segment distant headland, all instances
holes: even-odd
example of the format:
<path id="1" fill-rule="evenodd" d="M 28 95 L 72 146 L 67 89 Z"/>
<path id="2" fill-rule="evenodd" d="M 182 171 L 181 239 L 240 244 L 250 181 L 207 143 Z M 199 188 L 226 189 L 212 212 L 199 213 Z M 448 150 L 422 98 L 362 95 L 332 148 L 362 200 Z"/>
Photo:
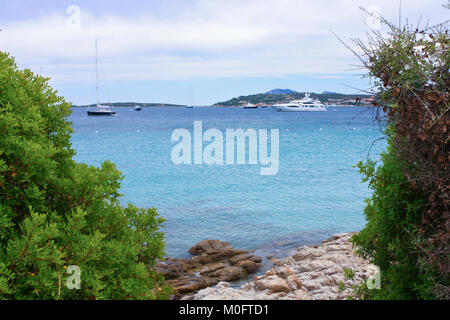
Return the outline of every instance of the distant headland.
<path id="1" fill-rule="evenodd" d="M 241 106 L 250 103 L 256 105 L 269 105 L 281 103 L 286 103 L 290 101 L 304 98 L 305 92 L 299 92 L 289 89 L 274 89 L 264 93 L 255 94 L 244 96 L 240 96 L 223 102 L 219 102 L 213 105 L 216 106 Z M 365 94 L 344 94 L 333 92 L 325 91 L 322 93 L 311 93 L 311 98 L 320 100 L 324 105 L 347 106 L 373 106 L 374 96 Z"/>
<path id="2" fill-rule="evenodd" d="M 134 108 L 135 106 L 144 107 L 185 107 L 185 105 L 172 104 L 164 103 L 148 103 L 128 102 L 116 102 L 114 103 L 107 102 L 101 104 L 113 107 Z M 96 107 L 96 104 L 91 104 L 89 105 L 73 105 L 73 107 L 89 107 L 93 108 Z"/>
<path id="3" fill-rule="evenodd" d="M 306 92 L 299 92 L 289 89 L 274 89 L 267 92 L 236 97 L 222 102 L 218 102 L 210 106 L 219 107 L 240 107 L 250 103 L 259 106 L 269 106 L 274 104 L 283 103 L 303 98 Z M 344 94 L 335 92 L 325 91 L 321 93 L 311 93 L 311 98 L 320 100 L 320 102 L 326 105 L 341 106 L 372 106 L 375 99 L 375 96 L 364 94 Z M 137 106 L 145 108 L 148 107 L 187 107 L 185 105 L 166 103 L 150 103 L 128 102 L 115 102 L 113 103 L 103 103 L 106 105 L 116 108 L 133 108 Z M 95 103 L 88 105 L 73 105 L 73 107 L 96 107 Z"/>

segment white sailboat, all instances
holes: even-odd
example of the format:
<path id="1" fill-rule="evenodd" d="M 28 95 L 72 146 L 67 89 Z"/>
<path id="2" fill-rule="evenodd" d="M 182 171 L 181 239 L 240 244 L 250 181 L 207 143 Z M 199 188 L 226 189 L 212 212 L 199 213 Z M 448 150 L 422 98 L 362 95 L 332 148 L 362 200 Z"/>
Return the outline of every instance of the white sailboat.
<path id="1" fill-rule="evenodd" d="M 116 114 L 116 112 L 112 111 L 109 106 L 101 105 L 99 102 L 98 87 L 98 49 L 97 38 L 95 41 L 95 46 L 96 66 L 96 109 L 92 112 L 89 107 L 87 112 L 88 116 L 111 116 Z"/>

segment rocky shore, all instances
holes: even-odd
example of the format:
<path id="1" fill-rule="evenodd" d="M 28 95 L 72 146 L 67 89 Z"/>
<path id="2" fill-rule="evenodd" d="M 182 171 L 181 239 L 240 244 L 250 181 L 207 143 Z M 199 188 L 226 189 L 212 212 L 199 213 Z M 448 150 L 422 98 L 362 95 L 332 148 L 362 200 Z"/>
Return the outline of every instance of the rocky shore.
<path id="1" fill-rule="evenodd" d="M 157 263 L 156 270 L 164 276 L 168 284 L 173 287 L 175 294 L 175 300 L 185 294 L 197 291 L 204 288 L 212 286 L 220 282 L 235 281 L 241 279 L 254 272 L 261 266 L 261 257 L 255 256 L 251 251 L 234 249 L 229 243 L 216 240 L 206 240 L 198 243 L 191 248 L 188 252 L 195 257 L 188 259 L 167 258 Z"/>
<path id="2" fill-rule="evenodd" d="M 233 253 L 236 263 L 229 263 L 230 271 L 221 271 L 223 261 L 216 265 L 210 265 L 206 271 L 197 267 L 192 269 L 201 276 L 211 274 L 220 275 L 213 280 L 210 285 L 202 284 L 203 289 L 195 293 L 183 296 L 182 299 L 206 300 L 273 300 L 284 299 L 307 300 L 329 300 L 344 299 L 352 293 L 351 286 L 359 284 L 377 273 L 377 268 L 361 258 L 355 255 L 350 239 L 353 233 L 344 233 L 335 235 L 329 239 L 324 241 L 319 245 L 299 247 L 297 252 L 282 260 L 273 260 L 274 267 L 263 275 L 255 277 L 250 281 L 234 289 L 229 282 L 238 278 L 242 268 L 246 272 L 253 272 L 259 267 L 261 260 L 257 257 L 251 257 L 251 253 L 247 252 Z M 201 245 L 196 252 L 201 252 L 205 257 L 205 249 Z M 177 287 L 179 292 L 186 292 L 181 285 Z M 210 258 L 197 258 L 201 260 Z M 246 259 L 240 259 L 245 255 Z M 213 288 L 209 286 L 216 284 Z"/>

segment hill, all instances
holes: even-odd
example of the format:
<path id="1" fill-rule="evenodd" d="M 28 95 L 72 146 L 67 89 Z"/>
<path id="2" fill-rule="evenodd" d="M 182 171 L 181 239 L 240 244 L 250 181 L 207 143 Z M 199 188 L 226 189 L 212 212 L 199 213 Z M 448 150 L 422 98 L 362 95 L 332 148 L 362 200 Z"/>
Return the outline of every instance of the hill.
<path id="1" fill-rule="evenodd" d="M 271 90 L 265 93 L 268 94 L 286 94 L 297 93 L 296 91 L 289 89 L 275 89 Z"/>
<path id="2" fill-rule="evenodd" d="M 216 103 L 215 106 L 241 106 L 248 103 L 264 105 L 269 105 L 279 103 L 283 103 L 302 98 L 305 96 L 305 92 L 297 92 L 293 92 L 284 94 L 262 93 L 251 95 L 236 97 L 226 101 Z M 311 93 L 311 98 L 320 100 L 323 104 L 342 105 L 370 105 L 373 98 L 372 96 L 363 94 L 343 94 L 325 91 L 323 94 Z M 273 90 L 268 92 L 273 92 Z"/>
<path id="3" fill-rule="evenodd" d="M 340 93 L 329 91 L 323 91 L 322 94 L 340 94 Z"/>

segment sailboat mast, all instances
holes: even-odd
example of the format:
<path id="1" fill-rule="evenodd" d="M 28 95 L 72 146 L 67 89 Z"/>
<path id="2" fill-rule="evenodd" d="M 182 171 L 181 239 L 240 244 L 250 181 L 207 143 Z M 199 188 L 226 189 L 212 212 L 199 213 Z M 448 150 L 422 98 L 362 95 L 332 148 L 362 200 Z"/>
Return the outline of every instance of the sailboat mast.
<path id="1" fill-rule="evenodd" d="M 192 106 L 193 106 L 193 92 L 192 83 L 190 84 L 189 97 L 189 105 Z"/>
<path id="2" fill-rule="evenodd" d="M 96 65 L 96 99 L 97 109 L 99 106 L 98 87 L 98 50 L 97 39 L 95 39 L 95 47 Z"/>

